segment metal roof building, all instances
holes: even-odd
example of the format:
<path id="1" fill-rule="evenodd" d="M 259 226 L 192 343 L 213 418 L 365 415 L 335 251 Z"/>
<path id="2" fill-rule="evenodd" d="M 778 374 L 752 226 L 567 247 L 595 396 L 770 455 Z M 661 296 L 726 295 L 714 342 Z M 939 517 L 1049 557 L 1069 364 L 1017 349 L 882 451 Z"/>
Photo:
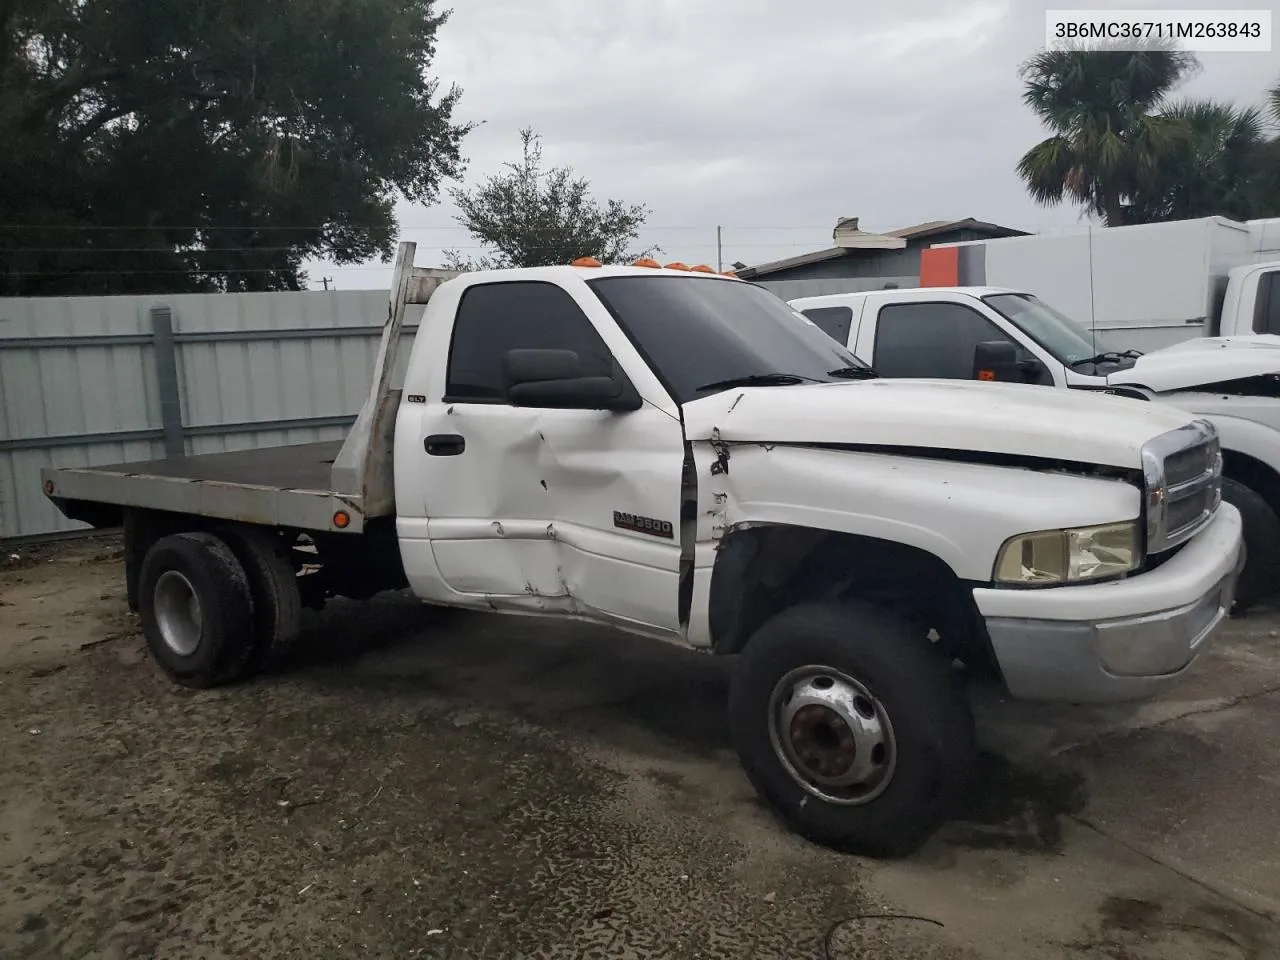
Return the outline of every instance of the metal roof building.
<path id="1" fill-rule="evenodd" d="M 931 244 L 1026 235 L 1024 231 L 970 218 L 959 220 L 936 220 L 882 233 L 867 232 L 859 228 L 858 218 L 840 218 L 833 231 L 833 247 L 741 269 L 736 272 L 740 278 L 758 283 L 785 299 L 798 297 L 917 285 L 921 250 Z"/>

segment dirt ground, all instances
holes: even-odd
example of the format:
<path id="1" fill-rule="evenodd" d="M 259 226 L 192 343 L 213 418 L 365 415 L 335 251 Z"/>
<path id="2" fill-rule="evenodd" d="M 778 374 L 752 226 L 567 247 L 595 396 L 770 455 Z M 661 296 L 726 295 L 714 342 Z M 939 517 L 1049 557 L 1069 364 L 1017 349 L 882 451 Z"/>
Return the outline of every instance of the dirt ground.
<path id="1" fill-rule="evenodd" d="M 985 754 L 983 783 L 962 816 L 911 859 L 886 864 L 835 854 L 788 835 L 757 802 L 731 752 L 724 715 L 728 663 L 591 627 L 433 610 L 400 595 L 308 613 L 300 653 L 284 672 L 236 688 L 191 693 L 166 682 L 148 662 L 124 600 L 119 545 L 99 539 L 0 558 L 0 958 L 143 958 L 715 958 L 973 960 L 1104 957 L 1113 960 L 1262 960 L 1280 955 L 1280 614 L 1238 619 L 1176 692 L 1139 708 L 1069 709 L 1003 703 L 991 690 L 975 693 Z"/>

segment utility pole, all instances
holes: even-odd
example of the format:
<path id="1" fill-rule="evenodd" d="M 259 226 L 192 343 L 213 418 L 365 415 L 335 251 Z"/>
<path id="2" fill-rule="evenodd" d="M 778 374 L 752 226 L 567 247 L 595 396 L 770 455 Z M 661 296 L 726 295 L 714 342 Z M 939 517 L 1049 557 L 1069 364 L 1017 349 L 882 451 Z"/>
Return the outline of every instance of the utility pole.
<path id="1" fill-rule="evenodd" d="M 322 283 L 325 291 L 328 291 L 330 283 L 333 282 L 333 278 L 327 277 L 322 278 Z"/>
<path id="2" fill-rule="evenodd" d="M 717 239 L 716 243 L 717 247 L 717 271 L 723 271 L 722 250 L 722 227 L 718 224 L 716 229 Z"/>

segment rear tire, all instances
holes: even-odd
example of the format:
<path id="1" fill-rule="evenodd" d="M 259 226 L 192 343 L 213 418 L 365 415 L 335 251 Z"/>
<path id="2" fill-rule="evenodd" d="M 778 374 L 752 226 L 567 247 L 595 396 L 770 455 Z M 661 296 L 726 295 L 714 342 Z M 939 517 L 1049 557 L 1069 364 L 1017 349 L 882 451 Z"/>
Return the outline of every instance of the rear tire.
<path id="1" fill-rule="evenodd" d="M 253 602 L 253 648 L 245 668 L 248 673 L 275 669 L 285 660 L 300 631 L 302 604 L 297 579 L 290 552 L 278 534 L 245 526 L 218 530 L 245 570 Z"/>
<path id="2" fill-rule="evenodd" d="M 952 814 L 978 763 L 973 720 L 963 687 L 942 655 L 906 623 L 887 612 L 860 601 L 840 604 L 806 604 L 787 609 L 766 622 L 744 647 L 730 696 L 730 722 L 740 761 L 757 792 L 800 834 L 821 845 L 872 856 L 895 857 L 912 852 Z"/>
<path id="3" fill-rule="evenodd" d="M 229 547 L 220 539 L 204 531 L 169 535 L 155 542 L 146 554 L 140 570 L 138 588 L 141 621 L 150 655 L 172 680 L 186 687 L 206 688 L 232 682 L 242 675 L 252 650 L 253 605 L 246 573 Z"/>
<path id="4" fill-rule="evenodd" d="M 1222 482 L 1222 498 L 1241 512 L 1246 550 L 1246 562 L 1238 581 L 1233 612 L 1241 614 L 1254 605 L 1275 595 L 1280 586 L 1280 518 L 1264 498 L 1253 489 L 1234 479 L 1224 478 Z"/>

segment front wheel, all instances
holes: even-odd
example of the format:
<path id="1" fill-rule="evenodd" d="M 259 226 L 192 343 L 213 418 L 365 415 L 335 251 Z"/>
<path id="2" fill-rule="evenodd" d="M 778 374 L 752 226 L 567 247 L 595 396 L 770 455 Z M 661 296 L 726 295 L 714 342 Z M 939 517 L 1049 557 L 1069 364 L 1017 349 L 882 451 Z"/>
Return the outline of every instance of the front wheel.
<path id="1" fill-rule="evenodd" d="M 740 761 L 758 793 L 802 835 L 827 847 L 876 856 L 901 856 L 914 850 L 952 813 L 977 764 L 973 721 L 964 691 L 947 662 L 924 637 L 890 613 L 864 603 L 800 605 L 777 614 L 751 638 L 741 656 L 730 697 L 730 722 Z"/>

